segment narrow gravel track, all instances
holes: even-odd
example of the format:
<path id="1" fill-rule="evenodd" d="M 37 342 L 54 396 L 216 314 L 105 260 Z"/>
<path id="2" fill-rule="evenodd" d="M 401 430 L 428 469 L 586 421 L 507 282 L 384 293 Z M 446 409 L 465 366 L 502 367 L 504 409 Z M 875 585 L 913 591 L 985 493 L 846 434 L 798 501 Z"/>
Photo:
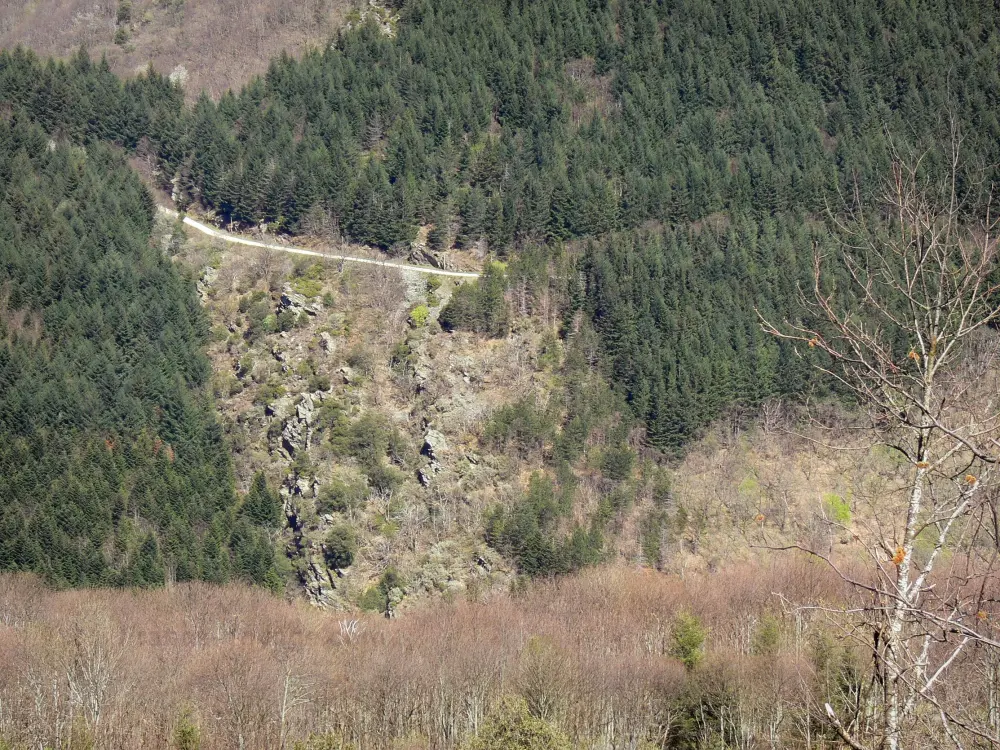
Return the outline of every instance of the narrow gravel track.
<path id="1" fill-rule="evenodd" d="M 335 260 L 379 266 L 398 269 L 402 271 L 450 277 L 475 279 L 479 277 L 480 273 L 468 272 L 448 271 L 426 266 L 419 266 L 380 260 L 325 253 L 273 243 L 268 243 L 242 238 L 213 228 L 186 216 L 183 220 L 184 224 L 204 234 L 230 243 L 285 252 L 293 254 L 318 257 Z M 176 216 L 176 212 L 161 207 L 161 211 Z"/>

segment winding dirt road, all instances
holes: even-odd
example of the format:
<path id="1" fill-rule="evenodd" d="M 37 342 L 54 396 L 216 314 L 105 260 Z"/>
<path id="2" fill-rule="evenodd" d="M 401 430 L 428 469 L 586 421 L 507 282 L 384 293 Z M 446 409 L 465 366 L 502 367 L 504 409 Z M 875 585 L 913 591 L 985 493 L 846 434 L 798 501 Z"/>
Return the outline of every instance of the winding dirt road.
<path id="1" fill-rule="evenodd" d="M 273 243 L 268 243 L 242 238 L 210 227 L 185 215 L 183 224 L 211 237 L 235 244 L 280 251 L 288 253 L 393 268 L 403 271 L 442 276 L 473 279 L 479 277 L 480 273 L 470 272 L 447 271 L 427 266 L 419 266 L 388 261 L 325 253 Z M 161 211 L 177 217 L 177 212 L 161 207 Z"/>

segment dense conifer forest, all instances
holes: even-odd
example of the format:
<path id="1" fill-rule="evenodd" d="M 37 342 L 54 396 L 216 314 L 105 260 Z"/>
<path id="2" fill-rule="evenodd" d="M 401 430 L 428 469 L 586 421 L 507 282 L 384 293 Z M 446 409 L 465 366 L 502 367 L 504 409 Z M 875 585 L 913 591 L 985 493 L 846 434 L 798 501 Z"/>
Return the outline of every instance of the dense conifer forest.
<path id="1" fill-rule="evenodd" d="M 691 0 L 619 3 L 600 0 L 465 3 L 458 0 L 416 0 L 404 4 L 390 35 L 375 23 L 357 24 L 322 51 L 274 60 L 266 75 L 215 103 L 204 97 L 187 109 L 182 91 L 152 71 L 124 83 L 82 52 L 69 63 L 45 62 L 20 49 L 0 56 L 0 100 L 37 120 L 48 132 L 78 142 L 112 142 L 156 156 L 163 180 L 183 205 L 198 204 L 243 225 L 267 222 L 289 233 L 329 225 L 353 239 L 402 253 L 421 224 L 433 224 L 432 245 L 485 248 L 501 257 L 540 244 L 556 249 L 573 239 L 601 236 L 580 261 L 584 286 L 565 290 L 570 304 L 584 310 L 601 336 L 609 368 L 657 447 L 676 448 L 728 405 L 799 388 L 803 372 L 775 342 L 762 342 L 752 308 L 757 303 L 782 316 L 793 313 L 794 289 L 810 261 L 802 249 L 822 240 L 824 212 L 857 191 L 862 200 L 888 162 L 890 145 L 921 148 L 947 131 L 951 117 L 963 131 L 966 150 L 986 164 L 998 163 L 998 20 L 991 3 L 937 4 Z"/>
<path id="2" fill-rule="evenodd" d="M 390 0 L 355 3 L 337 36 L 297 56 L 283 54 L 241 89 L 212 98 L 150 68 L 127 78 L 83 49 L 60 61 L 21 48 L 0 50 L 0 747 L 359 748 L 565 748 L 986 747 L 1000 744 L 1000 616 L 996 586 L 1000 364 L 997 219 L 988 209 L 1000 171 L 1000 12 L 995 2 L 926 0 Z M 156 13 L 181 18 L 184 0 L 158 1 L 140 21 L 130 0 L 103 3 L 123 55 L 135 29 L 150 37 Z M 156 197 L 219 225 L 281 240 L 251 243 L 157 217 Z M 479 267 L 475 281 L 375 262 L 373 256 Z M 246 1 L 211 7 L 254 23 L 258 51 L 281 46 Z M 280 246 L 289 234 L 341 248 L 335 256 Z M 327 30 L 326 0 L 293 8 Z M 305 33 L 285 1 L 271 9 L 289 33 Z"/>
<path id="3" fill-rule="evenodd" d="M 148 243 L 152 202 L 112 149 L 118 146 L 151 158 L 180 205 L 213 210 L 225 221 L 295 233 L 330 227 L 351 239 L 401 254 L 425 224 L 433 246 L 485 249 L 499 259 L 534 258 L 535 286 L 551 287 L 544 264 L 558 263 L 565 337 L 585 328 L 598 333 L 604 369 L 658 449 L 676 449 L 733 404 L 753 406 L 769 395 L 800 392 L 809 375 L 802 362 L 760 332 L 756 308 L 775 318 L 798 316 L 794 289 L 808 275 L 812 249 L 829 241 L 823 214 L 853 196 L 863 202 L 894 148 L 922 148 L 955 123 L 982 164 L 998 164 L 998 18 L 991 3 L 939 4 L 679 0 L 675 2 L 411 0 L 389 29 L 362 22 L 300 59 L 283 56 L 241 91 L 185 106 L 183 90 L 153 71 L 122 81 L 82 50 L 68 62 L 45 61 L 22 49 L 0 52 L 3 159 L 3 467 L 9 486 L 0 565 L 41 571 L 61 583 L 156 583 L 168 577 L 222 580 L 234 575 L 261 582 L 272 575 L 267 542 L 256 518 L 232 522 L 237 506 L 224 448 L 202 392 L 208 368 L 199 348 L 206 334 L 190 289 Z M 441 323 L 491 336 L 505 335 L 504 285 L 532 281 L 522 262 L 456 294 Z M 932 151 L 925 168 L 933 174 L 942 159 Z"/>
<path id="4" fill-rule="evenodd" d="M 273 551 L 265 528 L 278 522 L 253 510 L 262 496 L 276 508 L 276 498 L 259 486 L 239 511 L 229 458 L 205 386 L 211 368 L 201 348 L 208 332 L 192 286 L 150 241 L 153 207 L 151 196 L 120 154 L 99 143 L 86 148 L 56 144 L 41 127 L 16 114 L 0 123 L 0 453 L 3 502 L 0 512 L 0 568 L 39 572 L 55 583 L 65 585 L 156 585 L 168 580 L 245 580 L 263 584 L 273 579 Z"/>

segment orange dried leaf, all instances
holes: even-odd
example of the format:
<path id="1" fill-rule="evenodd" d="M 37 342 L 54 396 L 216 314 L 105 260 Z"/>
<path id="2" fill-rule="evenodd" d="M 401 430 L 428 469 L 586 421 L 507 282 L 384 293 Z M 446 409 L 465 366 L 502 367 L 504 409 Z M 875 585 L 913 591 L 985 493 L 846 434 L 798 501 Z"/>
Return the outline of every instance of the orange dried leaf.
<path id="1" fill-rule="evenodd" d="M 892 558 L 893 565 L 899 566 L 903 561 L 906 555 L 905 551 L 903 547 L 899 546 L 896 549 L 895 553 Z"/>

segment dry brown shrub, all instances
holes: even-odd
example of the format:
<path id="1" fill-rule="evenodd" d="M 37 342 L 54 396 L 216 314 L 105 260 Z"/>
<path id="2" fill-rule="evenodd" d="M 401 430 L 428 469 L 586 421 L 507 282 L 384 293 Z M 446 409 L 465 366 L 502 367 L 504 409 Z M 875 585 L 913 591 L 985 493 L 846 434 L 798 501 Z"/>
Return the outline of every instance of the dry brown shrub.
<path id="1" fill-rule="evenodd" d="M 284 748 L 313 734 L 336 735 L 364 747 L 388 747 L 398 741 L 413 747 L 454 748 L 476 729 L 505 693 L 522 692 L 537 712 L 560 724 L 577 742 L 600 742 L 609 747 L 634 747 L 642 740 L 665 741 L 679 727 L 681 704 L 692 689 L 723 690 L 733 698 L 723 721 L 758 738 L 790 736 L 780 718 L 808 710 L 798 695 L 808 670 L 793 643 L 783 643 L 773 657 L 747 656 L 746 629 L 766 612 L 786 616 L 775 591 L 794 601 L 837 601 L 840 585 L 819 567 L 789 557 L 768 563 L 734 565 L 714 575 L 680 577 L 622 569 L 604 569 L 535 586 L 522 596 L 490 594 L 481 602 L 466 601 L 413 610 L 395 621 L 361 614 L 353 637 L 344 639 L 339 615 L 276 599 L 263 591 L 244 587 L 183 584 L 156 591 L 48 591 L 28 577 L 0 575 L 0 736 L 15 743 L 60 746 L 72 732 L 87 732 L 100 747 L 166 747 L 181 715 L 190 715 L 200 729 L 203 748 Z M 696 614 L 707 628 L 709 657 L 696 680 L 669 654 L 671 622 L 682 606 Z"/>

